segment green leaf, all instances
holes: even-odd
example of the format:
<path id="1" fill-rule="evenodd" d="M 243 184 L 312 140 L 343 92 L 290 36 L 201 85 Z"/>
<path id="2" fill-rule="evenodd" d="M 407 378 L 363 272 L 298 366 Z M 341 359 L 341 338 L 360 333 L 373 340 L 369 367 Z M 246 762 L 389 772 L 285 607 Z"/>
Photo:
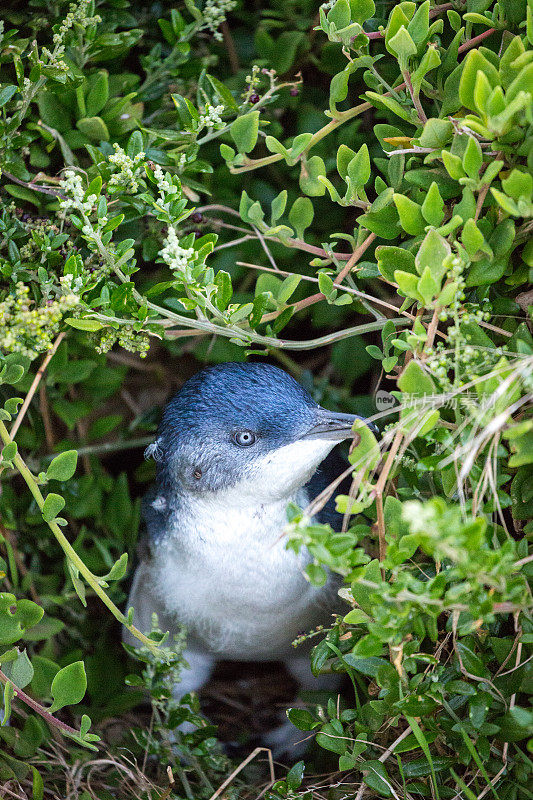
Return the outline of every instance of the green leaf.
<path id="1" fill-rule="evenodd" d="M 362 771 L 364 783 L 370 788 L 378 792 L 381 796 L 390 797 L 392 793 L 390 788 L 391 780 L 388 775 L 385 767 L 383 763 L 377 760 L 372 760 L 358 764 L 358 768 Z"/>
<path id="2" fill-rule="evenodd" d="M 311 730 L 321 723 L 307 710 L 300 708 L 289 708 L 286 713 L 288 718 L 294 726 L 300 730 L 307 731 Z"/>
<path id="3" fill-rule="evenodd" d="M 334 24 L 337 30 L 339 30 L 349 25 L 351 21 L 351 16 L 350 3 L 346 0 L 337 0 L 327 15 L 327 21 Z"/>
<path id="4" fill-rule="evenodd" d="M 52 713 L 67 705 L 74 705 L 80 702 L 83 698 L 85 694 L 87 686 L 87 680 L 84 665 L 82 661 L 77 661 L 60 670 L 55 676 L 52 682 L 51 691 L 53 702 L 48 710 Z"/>
<path id="5" fill-rule="evenodd" d="M 86 117 L 95 117 L 103 109 L 107 102 L 109 97 L 108 78 L 108 74 L 106 70 L 102 70 L 92 77 L 91 86 L 86 98 Z"/>
<path id="6" fill-rule="evenodd" d="M 477 109 L 482 115 L 486 113 L 488 101 L 492 91 L 492 88 L 487 78 L 482 71 L 478 71 L 475 82 L 474 93 L 474 102 Z"/>
<path id="7" fill-rule="evenodd" d="M 457 155 L 453 154 L 446 150 L 442 150 L 441 156 L 446 169 L 451 178 L 458 180 L 466 175 L 463 168 L 461 159 Z"/>
<path id="8" fill-rule="evenodd" d="M 416 274 L 408 273 L 401 270 L 394 270 L 394 279 L 401 291 L 408 297 L 414 298 L 419 301 L 423 301 L 418 292 L 418 283 L 419 279 Z"/>
<path id="9" fill-rule="evenodd" d="M 76 470 L 77 460 L 77 451 L 73 450 L 69 450 L 61 453 L 53 459 L 48 468 L 46 474 L 46 480 L 53 480 L 67 481 L 73 476 Z"/>
<path id="10" fill-rule="evenodd" d="M 406 63 L 410 57 L 416 54 L 417 50 L 416 46 L 411 36 L 403 25 L 401 26 L 396 34 L 388 40 L 388 47 L 390 51 L 400 59 L 400 63 Z"/>
<path id="11" fill-rule="evenodd" d="M 327 297 L 330 296 L 333 291 L 335 291 L 332 278 L 328 274 L 324 272 L 320 272 L 318 276 L 318 283 L 320 291 L 323 294 Z"/>
<path id="12" fill-rule="evenodd" d="M 336 117 L 337 111 L 337 104 L 346 100 L 348 93 L 348 85 L 349 79 L 355 68 L 355 64 L 351 62 L 340 72 L 333 76 L 330 83 L 329 105 L 331 115 Z"/>
<path id="13" fill-rule="evenodd" d="M 253 111 L 236 118 L 230 127 L 230 135 L 236 146 L 239 153 L 248 153 L 254 148 L 257 141 L 259 126 L 259 111 Z"/>
<path id="14" fill-rule="evenodd" d="M 368 148 L 366 144 L 363 144 L 357 153 L 347 166 L 347 175 L 351 182 L 353 188 L 358 189 L 364 186 L 370 178 L 371 168 Z"/>
<path id="15" fill-rule="evenodd" d="M 439 797 L 434 765 L 433 760 L 426 737 L 417 721 L 414 717 L 406 716 L 406 718 L 428 762 L 431 772 L 434 792 L 437 798 Z"/>
<path id="16" fill-rule="evenodd" d="M 90 332 L 95 332 L 102 329 L 104 326 L 103 324 L 94 319 L 84 318 L 65 318 L 65 322 L 72 327 L 79 330 Z"/>
<path id="17" fill-rule="evenodd" d="M 518 169 L 513 169 L 507 177 L 502 180 L 502 187 L 505 193 L 516 201 L 521 199 L 530 200 L 533 193 L 533 178 L 531 174 L 522 171 Z"/>
<path id="18" fill-rule="evenodd" d="M 18 652 L 15 659 L 3 664 L 3 670 L 9 680 L 11 680 L 16 687 L 23 689 L 32 681 L 34 674 L 34 670 L 26 651 Z"/>
<path id="19" fill-rule="evenodd" d="M 11 462 L 16 455 L 18 450 L 16 442 L 12 441 L 3 447 L 1 452 L 1 456 L 2 460 L 7 462 Z"/>
<path id="20" fill-rule="evenodd" d="M 441 196 L 436 182 L 432 182 L 427 194 L 421 207 L 422 214 L 427 223 L 436 227 L 438 227 L 442 222 L 444 218 L 444 202 Z"/>
<path id="21" fill-rule="evenodd" d="M 427 267 L 437 282 L 439 283 L 446 271 L 443 261 L 451 254 L 451 248 L 449 244 L 436 230 L 432 228 L 427 233 L 421 245 L 415 258 L 415 263 L 416 269 L 419 275 L 423 274 Z"/>
<path id="22" fill-rule="evenodd" d="M 459 641 L 457 644 L 457 648 L 461 658 L 464 668 L 470 673 L 476 676 L 485 678 L 489 677 L 489 672 L 477 654 L 463 642 Z"/>
<path id="23" fill-rule="evenodd" d="M 76 121 L 76 127 L 92 141 L 97 143 L 101 141 L 109 141 L 110 135 L 106 123 L 98 116 L 94 116 L 92 117 L 85 117 Z"/>
<path id="24" fill-rule="evenodd" d="M 459 98 L 462 105 L 469 109 L 476 110 L 475 95 L 475 89 L 477 73 L 480 71 L 484 74 L 492 88 L 499 84 L 499 76 L 497 70 L 489 60 L 477 49 L 473 49 L 468 54 L 464 63 L 459 84 Z"/>
<path id="25" fill-rule="evenodd" d="M 491 187 L 490 191 L 501 207 L 505 211 L 509 214 L 517 217 L 521 216 L 519 207 L 512 199 L 508 197 L 503 193 L 496 189 Z"/>
<path id="26" fill-rule="evenodd" d="M 321 566 L 313 563 L 309 563 L 305 569 L 305 574 L 313 586 L 320 587 L 325 585 L 328 577 L 325 569 Z"/>
<path id="27" fill-rule="evenodd" d="M 226 108 L 238 112 L 238 106 L 230 90 L 220 80 L 213 76 L 208 74 L 207 78 L 218 94 Z"/>
<path id="28" fill-rule="evenodd" d="M 429 266 L 426 266 L 417 285 L 417 292 L 422 298 L 426 307 L 430 307 L 435 296 L 439 293 L 441 286 L 440 282 L 435 279 Z"/>
<path id="29" fill-rule="evenodd" d="M 400 219 L 400 223 L 405 232 L 411 235 L 417 235 L 423 232 L 426 224 L 421 210 L 421 206 L 404 195 L 395 193 L 393 197 Z"/>
<path id="30" fill-rule="evenodd" d="M 305 768 L 305 763 L 303 760 L 298 762 L 288 771 L 286 778 L 287 784 L 292 791 L 297 790 L 300 786 L 302 782 L 304 774 Z"/>
<path id="31" fill-rule="evenodd" d="M 14 688 L 12 682 L 5 683 L 3 694 L 3 706 L 4 704 L 3 718 L 1 724 L 3 726 L 8 724 L 10 718 L 11 712 L 11 702 L 14 697 Z"/>
<path id="32" fill-rule="evenodd" d="M 32 765 L 31 766 L 33 779 L 32 780 L 32 800 L 43 800 L 44 794 L 44 783 L 43 779 L 37 769 Z"/>
<path id="33" fill-rule="evenodd" d="M 250 317 L 250 326 L 255 329 L 260 323 L 264 313 L 269 303 L 269 296 L 266 294 L 260 294 L 260 293 L 255 296 L 252 306 L 252 311 Z"/>
<path id="34" fill-rule="evenodd" d="M 232 162 L 236 154 L 235 150 L 231 147 L 224 143 L 220 143 L 220 152 L 221 156 L 225 161 Z"/>
<path id="35" fill-rule="evenodd" d="M 43 518 L 46 522 L 50 522 L 56 518 L 65 505 L 65 499 L 59 495 L 53 493 L 49 493 L 46 498 L 43 506 L 42 513 Z"/>
<path id="36" fill-rule="evenodd" d="M 324 162 L 322 158 L 318 156 L 313 156 L 305 162 L 302 161 L 299 181 L 300 189 L 306 194 L 312 197 L 317 196 L 323 196 L 326 190 L 325 186 L 318 180 L 319 176 L 326 176 L 326 170 Z"/>
<path id="37" fill-rule="evenodd" d="M 276 224 L 277 220 L 281 218 L 284 213 L 286 206 L 288 195 L 287 190 L 282 190 L 271 202 L 271 223 L 273 226 Z"/>
<path id="38" fill-rule="evenodd" d="M 351 17 L 353 21 L 358 23 L 361 25 L 375 15 L 375 5 L 374 0 L 351 0 L 350 4 L 351 8 Z"/>
<path id="39" fill-rule="evenodd" d="M 435 387 L 433 380 L 424 370 L 418 361 L 412 359 L 404 370 L 397 382 L 400 390 L 404 393 L 422 397 L 434 395 Z"/>
<path id="40" fill-rule="evenodd" d="M 40 117 L 45 124 L 60 133 L 64 133 L 71 128 L 71 116 L 69 112 L 61 103 L 57 95 L 50 91 L 42 91 L 38 96 L 37 101 Z"/>
<path id="41" fill-rule="evenodd" d="M 380 458 L 380 450 L 378 442 L 369 427 L 361 420 L 356 420 L 353 426 L 353 430 L 359 434 L 360 440 L 358 444 L 352 448 L 349 458 L 350 463 L 357 469 L 365 468 L 365 473 L 371 472 L 378 465 Z"/>
<path id="42" fill-rule="evenodd" d="M 4 106 L 13 96 L 19 90 L 17 86 L 12 84 L 5 84 L 0 90 L 0 107 Z"/>
<path id="43" fill-rule="evenodd" d="M 530 63 L 522 69 L 507 89 L 506 93 L 506 103 L 509 104 L 515 99 L 520 92 L 526 92 L 532 96 L 533 96 L 533 63 Z"/>
<path id="44" fill-rule="evenodd" d="M 483 235 L 477 226 L 473 219 L 468 219 L 463 228 L 461 240 L 468 254 L 471 258 L 485 245 L 485 241 Z"/>
<path id="45" fill-rule="evenodd" d="M 102 579 L 107 580 L 120 580 L 125 574 L 127 569 L 128 559 L 128 553 L 123 553 L 117 560 L 113 565 L 110 571 L 106 575 L 102 576 Z"/>
<path id="46" fill-rule="evenodd" d="M 18 641 L 25 633 L 26 629 L 34 626 L 43 618 L 44 611 L 40 606 L 33 602 L 25 599 L 17 600 L 13 594 L 4 592 L 0 592 L 0 645 L 11 645 Z"/>
<path id="47" fill-rule="evenodd" d="M 320 732 L 316 736 L 316 743 L 324 749 L 341 755 L 345 753 L 347 749 L 347 738 L 340 721 L 335 719 L 332 722 L 322 725 Z"/>
<path id="48" fill-rule="evenodd" d="M 293 204 L 289 213 L 289 220 L 291 224 L 296 230 L 296 234 L 299 239 L 303 239 L 304 237 L 305 230 L 312 224 L 314 216 L 314 209 L 311 200 L 307 197 L 299 197 Z"/>
<path id="49" fill-rule="evenodd" d="M 377 265 L 380 272 L 385 278 L 391 282 L 395 281 L 394 274 L 395 270 L 399 269 L 405 272 L 416 274 L 415 261 L 414 255 L 409 251 L 400 247 L 390 246 L 380 246 L 376 248 Z"/>
<path id="50" fill-rule="evenodd" d="M 301 275 L 295 274 L 286 277 L 277 293 L 277 299 L 279 303 L 286 303 L 291 297 L 301 281 Z"/>
<path id="51" fill-rule="evenodd" d="M 231 277 L 227 271 L 219 270 L 215 276 L 214 280 L 217 290 L 215 301 L 218 309 L 222 311 L 226 309 L 232 298 L 233 292 Z"/>
<path id="52" fill-rule="evenodd" d="M 370 100 L 381 104 L 387 108 L 387 109 L 406 121 L 414 125 L 417 124 L 413 118 L 411 111 L 392 98 L 382 95 L 372 91 L 367 91 L 365 94 Z"/>
<path id="53" fill-rule="evenodd" d="M 451 122 L 447 120 L 435 118 L 430 118 L 425 124 L 421 135 L 419 141 L 421 147 L 426 147 L 438 149 L 442 149 L 452 137 L 453 131 L 453 126 Z"/>
<path id="54" fill-rule="evenodd" d="M 346 178 L 348 165 L 355 156 L 355 151 L 349 147 L 342 143 L 338 149 L 336 159 L 337 165 L 337 169 L 340 176 L 343 180 Z"/>
<path id="55" fill-rule="evenodd" d="M 477 179 L 482 165 L 483 160 L 481 148 L 479 142 L 473 136 L 469 136 L 467 145 L 462 160 L 462 165 L 465 172 L 470 178 Z"/>

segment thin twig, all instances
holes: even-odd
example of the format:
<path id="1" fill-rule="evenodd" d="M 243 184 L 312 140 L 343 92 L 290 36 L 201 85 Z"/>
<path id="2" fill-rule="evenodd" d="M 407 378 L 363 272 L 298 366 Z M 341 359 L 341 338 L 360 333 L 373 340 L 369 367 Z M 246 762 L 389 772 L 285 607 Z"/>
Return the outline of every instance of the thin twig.
<path id="1" fill-rule="evenodd" d="M 80 735 L 79 731 L 58 719 L 45 708 L 28 695 L 21 689 L 12 682 L 4 672 L 0 669 L 0 682 L 5 685 L 12 684 L 14 691 L 14 697 L 19 699 L 23 702 L 39 715 L 49 724 L 59 729 L 63 732 L 73 736 L 79 739 Z"/>
<path id="2" fill-rule="evenodd" d="M 413 103 L 417 112 L 418 116 L 422 123 L 427 123 L 427 117 L 423 108 L 421 104 L 419 96 L 415 93 L 414 88 L 412 84 L 410 72 L 406 68 L 402 73 L 410 95 Z"/>
<path id="3" fill-rule="evenodd" d="M 11 438 L 14 438 L 22 422 L 33 397 L 48 365 L 65 335 L 62 331 L 57 337 L 52 346 L 48 351 L 32 383 L 10 432 Z"/>
<path id="4" fill-rule="evenodd" d="M 24 187 L 42 194 L 50 195 L 54 197 L 65 198 L 65 195 L 58 190 L 54 189 L 53 187 L 41 186 L 30 181 L 25 181 L 18 178 L 12 174 L 2 169 L 2 176 Z"/>
<path id="5" fill-rule="evenodd" d="M 462 44 L 458 49 L 458 55 L 470 49 L 475 46 L 493 33 L 495 32 L 496 28 L 490 28 L 475 37 Z"/>
<path id="6" fill-rule="evenodd" d="M 376 233 L 370 233 L 364 241 L 354 251 L 336 278 L 335 284 L 340 285 L 364 253 L 372 243 L 376 237 Z M 323 293 L 319 292 L 300 301 L 288 307 L 293 308 L 295 313 L 322 300 L 326 297 Z M 263 316 L 261 321 L 264 322 L 270 321 L 278 317 L 287 307 L 283 308 Z"/>
<path id="7" fill-rule="evenodd" d="M 243 760 L 229 776 L 210 797 L 209 800 L 216 800 L 224 790 L 244 768 L 249 763 L 261 752 L 266 752 L 268 756 L 271 780 L 273 783 L 275 780 L 274 766 L 272 757 L 272 753 L 270 749 L 262 747 L 257 747 L 250 753 L 248 757 Z"/>

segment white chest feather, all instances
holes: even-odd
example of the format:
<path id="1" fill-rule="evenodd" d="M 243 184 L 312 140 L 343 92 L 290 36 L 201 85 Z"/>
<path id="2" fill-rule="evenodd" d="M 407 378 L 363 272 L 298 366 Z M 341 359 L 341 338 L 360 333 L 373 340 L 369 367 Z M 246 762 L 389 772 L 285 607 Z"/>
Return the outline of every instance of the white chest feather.
<path id="1" fill-rule="evenodd" d="M 286 550 L 282 535 L 286 520 L 287 498 L 259 505 L 230 494 L 227 498 L 197 499 L 192 507 L 179 515 L 165 540 L 155 550 L 151 571 L 159 599 L 168 613 L 188 627 L 190 635 L 210 650 L 228 658 L 283 658 L 298 632 L 322 622 L 330 590 L 318 590 L 309 584 L 302 573 L 309 557 L 305 550 L 298 555 Z M 301 489 L 295 499 L 303 506 L 308 500 Z"/>

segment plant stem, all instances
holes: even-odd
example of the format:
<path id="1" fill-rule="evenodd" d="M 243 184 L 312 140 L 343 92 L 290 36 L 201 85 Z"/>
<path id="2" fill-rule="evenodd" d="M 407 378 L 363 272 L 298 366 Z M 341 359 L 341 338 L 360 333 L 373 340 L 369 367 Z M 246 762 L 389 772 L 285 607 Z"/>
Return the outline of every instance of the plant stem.
<path id="1" fill-rule="evenodd" d="M 37 372 L 10 432 L 11 439 L 14 439 L 19 428 L 46 369 L 50 361 L 56 352 L 58 347 L 65 335 L 62 331 L 55 340 L 52 346 L 48 351 L 40 367 Z"/>
<path id="2" fill-rule="evenodd" d="M 316 144 L 342 124 L 369 109 L 372 108 L 372 103 L 365 102 L 343 112 L 342 112 L 313 135 L 309 143 L 300 156 L 299 160 L 305 154 Z M 232 173 L 237 174 L 255 169 L 262 166 L 277 162 L 283 158 L 283 154 L 272 154 L 274 155 L 259 159 L 251 160 L 245 165 L 241 167 L 229 168 Z"/>
<path id="3" fill-rule="evenodd" d="M 14 697 L 18 698 L 39 715 L 49 724 L 57 728 L 68 735 L 75 737 L 79 742 L 80 738 L 79 731 L 58 719 L 46 709 L 17 686 L 7 676 L 0 668 L 0 682 L 5 685 L 12 684 L 14 691 Z M 91 749 L 95 747 L 93 745 Z"/>
<path id="4" fill-rule="evenodd" d="M 419 96 L 415 93 L 414 88 L 412 84 L 410 72 L 407 69 L 402 72 L 403 76 L 413 103 L 417 112 L 418 116 L 422 123 L 427 123 L 427 117 L 423 108 L 420 101 Z"/>
<path id="5" fill-rule="evenodd" d="M 490 28 L 485 31 L 477 36 L 471 39 L 459 46 L 458 51 L 458 55 L 466 51 L 475 46 L 493 33 L 495 32 L 496 28 Z"/>
<path id="6" fill-rule="evenodd" d="M 57 197 L 64 198 L 64 195 L 60 191 L 53 188 L 54 187 L 41 186 L 30 181 L 25 181 L 18 178 L 12 174 L 2 169 L 2 176 L 13 182 L 36 192 Z"/>
<path id="7" fill-rule="evenodd" d="M 142 633 L 134 626 L 128 622 L 126 617 L 108 596 L 101 586 L 97 578 L 88 568 L 72 546 L 56 522 L 52 520 L 47 523 L 59 544 L 69 559 L 76 567 L 89 585 L 111 612 L 115 618 L 125 626 L 129 632 L 151 651 L 154 655 L 159 656 L 159 649 L 157 644 Z M 44 504 L 44 498 L 34 476 L 18 452 L 12 460 L 25 481 L 39 507 L 42 511 Z M 11 443 L 12 439 L 4 423 L 0 420 L 0 437 L 6 446 Z"/>
<path id="8" fill-rule="evenodd" d="M 377 236 L 375 233 L 370 233 L 369 235 L 352 254 L 345 265 L 339 273 L 337 277 L 334 285 L 339 286 Z M 325 295 L 319 292 L 296 303 L 291 306 L 295 312 L 299 311 L 324 299 Z M 263 316 L 261 321 L 264 322 L 274 319 L 285 310 L 286 307 Z"/>
<path id="9" fill-rule="evenodd" d="M 273 337 L 263 336 L 250 332 L 241 336 L 241 341 L 248 337 L 251 341 L 267 346 L 287 350 L 299 350 L 304 351 L 331 344 L 337 341 L 356 335 L 362 335 L 374 331 L 382 329 L 388 320 L 385 317 L 377 321 L 344 329 L 318 338 L 300 341 L 286 340 L 278 339 Z M 410 320 L 403 317 L 392 318 L 392 322 L 396 324 L 406 325 L 410 323 Z M 221 329 L 224 336 L 229 336 L 237 338 L 229 329 Z M 165 338 L 173 338 L 173 330 L 165 331 Z M 176 336 L 182 335 L 182 331 L 177 331 Z"/>
<path id="10" fill-rule="evenodd" d="M 78 456 L 84 456 L 97 454 L 99 455 L 131 449 L 137 449 L 146 447 L 153 442 L 153 436 L 140 437 L 127 441 L 109 442 L 81 447 L 77 449 Z M 58 454 L 48 454 L 42 458 L 46 462 L 51 460 Z"/>

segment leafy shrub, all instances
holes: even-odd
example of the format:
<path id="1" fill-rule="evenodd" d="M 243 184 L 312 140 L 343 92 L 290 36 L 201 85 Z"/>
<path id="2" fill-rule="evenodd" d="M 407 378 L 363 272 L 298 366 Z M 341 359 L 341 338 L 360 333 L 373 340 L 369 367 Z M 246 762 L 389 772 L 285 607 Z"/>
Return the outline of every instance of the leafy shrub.
<path id="1" fill-rule="evenodd" d="M 170 688 L 179 675 L 184 639 L 171 645 L 159 630 L 143 636 L 125 605 L 125 588 L 139 528 L 139 497 L 152 472 L 139 456 L 154 434 L 158 407 L 175 381 L 173 364 L 188 375 L 192 355 L 201 362 L 270 355 L 304 382 L 323 403 L 374 414 L 383 431 L 379 441 L 363 425 L 350 452 L 351 490 L 336 497 L 342 530 L 312 523 L 322 498 L 288 510 L 287 546 L 312 552 L 307 578 L 320 586 L 328 568 L 344 576 L 346 609 L 312 651 L 312 669 L 347 673 L 356 699 L 288 710 L 291 721 L 337 759 L 329 796 L 530 798 L 533 746 L 531 576 L 533 455 L 531 289 L 533 6 L 530 0 L 375 3 L 371 0 L 335 0 L 317 9 L 308 2 L 272 2 L 260 10 L 228 0 L 185 1 L 179 10 L 113 0 L 47 4 L 35 0 L 30 14 L 8 6 L 1 44 L 0 141 L 2 179 L 0 320 L 1 452 L 0 677 L 3 687 L 0 776 L 11 796 L 65 796 L 70 770 L 80 767 L 80 797 L 209 797 L 232 770 L 193 696 L 173 702 Z M 301 761 L 265 793 L 270 798 L 317 796 Z M 127 626 L 139 641 L 137 672 L 128 674 L 117 622 Z M 146 691 L 151 699 L 151 720 L 136 712 L 133 736 L 123 733 Z M 105 730 L 110 718 L 121 719 L 119 744 Z M 197 726 L 193 733 L 171 735 L 183 720 Z M 171 784 L 149 757 L 175 771 Z M 245 782 L 232 782 L 231 796 L 246 796 Z M 158 391 L 139 402 L 145 384 Z M 105 745 L 109 760 L 94 760 Z M 312 383 L 309 365 L 322 375 Z M 124 741 L 134 761 L 124 759 Z"/>

